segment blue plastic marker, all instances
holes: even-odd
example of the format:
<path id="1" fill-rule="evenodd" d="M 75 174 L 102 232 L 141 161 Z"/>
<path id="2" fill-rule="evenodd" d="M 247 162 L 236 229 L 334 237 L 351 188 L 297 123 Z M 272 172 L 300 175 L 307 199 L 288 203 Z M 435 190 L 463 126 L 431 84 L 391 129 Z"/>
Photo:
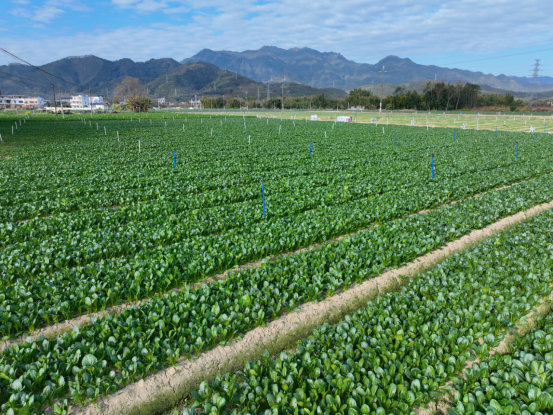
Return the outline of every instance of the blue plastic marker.
<path id="1" fill-rule="evenodd" d="M 310 149 L 309 156 L 311 156 L 312 152 L 312 143 L 310 143 Z"/>
<path id="2" fill-rule="evenodd" d="M 516 160 L 518 160 L 518 141 L 516 144 Z"/>
<path id="3" fill-rule="evenodd" d="M 434 177 L 434 154 L 432 154 L 432 180 Z"/>
<path id="4" fill-rule="evenodd" d="M 176 170 L 176 152 L 174 152 L 174 170 Z"/>
<path id="5" fill-rule="evenodd" d="M 264 180 L 262 180 L 262 197 L 263 209 L 263 213 L 264 217 L 266 215 L 265 208 L 265 203 L 264 186 Z"/>
<path id="6" fill-rule="evenodd" d="M 495 136 L 497 136 L 497 125 L 495 131 Z"/>
<path id="7" fill-rule="evenodd" d="M 453 141 L 455 141 L 455 128 L 453 131 Z"/>
<path id="8" fill-rule="evenodd" d="M 396 135 L 395 133 L 394 140 L 394 148 L 396 145 L 397 133 Z"/>

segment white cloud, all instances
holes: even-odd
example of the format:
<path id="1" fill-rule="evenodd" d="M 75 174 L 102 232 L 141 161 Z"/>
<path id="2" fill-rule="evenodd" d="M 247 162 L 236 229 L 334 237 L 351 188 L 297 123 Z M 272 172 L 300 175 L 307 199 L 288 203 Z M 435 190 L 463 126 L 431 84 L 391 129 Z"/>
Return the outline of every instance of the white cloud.
<path id="1" fill-rule="evenodd" d="M 541 0 L 527 0 L 522 8 L 520 2 L 512 0 L 424 0 L 417 2 L 405 0 L 391 0 L 384 2 L 361 0 L 320 0 L 316 2 L 303 0 L 285 0 L 260 4 L 253 0 L 234 2 L 226 0 L 191 1 L 151 0 L 112 0 L 116 14 L 120 8 L 151 17 L 151 24 L 134 27 L 123 27 L 55 37 L 43 32 L 43 38 L 35 39 L 16 37 L 4 39 L 15 52 L 36 51 L 33 55 L 37 62 L 43 63 L 69 55 L 93 54 L 109 59 L 128 57 L 138 61 L 161 57 L 172 57 L 178 60 L 192 55 L 204 48 L 239 51 L 258 48 L 264 45 L 274 45 L 285 48 L 306 46 L 322 51 L 336 51 L 355 61 L 373 63 L 390 54 L 414 58 L 418 57 L 476 54 L 480 51 L 506 50 L 534 42 L 553 39 L 553 2 Z M 31 19 L 47 23 L 76 3 L 65 0 L 49 0 L 33 11 Z M 180 25 L 166 23 L 166 16 L 159 20 L 156 13 L 187 18 L 190 23 Z M 510 67 L 499 68 L 497 72 L 510 73 Z M 541 17 L 536 19 L 536 9 Z"/>
<path id="2" fill-rule="evenodd" d="M 45 23 L 49 23 L 58 17 L 65 13 L 66 8 L 67 9 L 78 11 L 87 11 L 91 9 L 78 0 L 46 0 L 41 6 L 27 7 L 20 7 L 10 10 L 11 14 L 21 18 L 37 21 Z M 25 5 L 31 3 L 26 0 L 14 0 L 13 3 Z"/>

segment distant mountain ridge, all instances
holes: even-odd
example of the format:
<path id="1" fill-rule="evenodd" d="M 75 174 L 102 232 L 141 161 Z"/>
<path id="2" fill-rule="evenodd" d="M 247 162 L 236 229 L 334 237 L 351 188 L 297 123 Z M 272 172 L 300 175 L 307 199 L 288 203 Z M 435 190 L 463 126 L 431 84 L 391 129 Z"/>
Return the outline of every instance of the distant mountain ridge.
<path id="1" fill-rule="evenodd" d="M 258 89 L 262 100 L 267 97 L 267 85 L 271 97 L 280 96 L 282 92 L 280 84 L 265 85 L 243 76 L 208 63 L 198 62 L 182 64 L 171 58 L 153 59 L 143 62 L 135 62 L 130 59 L 111 61 L 91 55 L 69 57 L 43 65 L 41 69 L 69 82 L 64 82 L 49 76 L 28 65 L 16 64 L 0 66 L 0 91 L 4 94 L 40 95 L 50 100 L 52 96 L 51 81 L 56 85 L 56 95 L 60 86 L 64 96 L 77 93 L 88 93 L 90 87 L 93 95 L 113 96 L 115 87 L 127 76 L 138 78 L 146 88 L 151 98 L 176 98 L 183 100 L 195 95 L 216 95 L 227 94 L 243 97 L 247 94 L 257 97 Z M 324 93 L 328 97 L 342 98 L 347 95 L 344 90 L 337 88 L 320 89 L 301 84 L 287 83 L 284 90 L 286 96 L 306 96 Z"/>
<path id="2" fill-rule="evenodd" d="M 258 93 L 261 100 L 266 98 L 268 87 L 270 97 L 280 97 L 282 93 L 281 84 L 263 84 L 246 77 L 230 71 L 222 69 L 212 64 L 199 61 L 197 62 L 186 62 L 165 75 L 146 84 L 150 94 L 154 98 L 166 97 L 170 99 L 177 98 L 181 100 L 185 97 L 197 94 L 201 96 L 220 96 L 224 94 L 243 98 L 247 96 L 257 98 Z M 284 88 L 285 96 L 291 97 L 317 95 L 323 93 L 328 97 L 335 97 L 344 98 L 346 94 L 344 90 L 329 88 L 325 89 L 315 88 L 301 84 L 287 83 Z"/>
<path id="3" fill-rule="evenodd" d="M 142 84 L 147 85 L 152 97 L 173 96 L 175 87 L 178 95 L 195 94 L 256 94 L 259 87 L 261 99 L 266 98 L 267 85 L 272 97 L 281 95 L 281 84 L 285 84 L 285 96 L 309 96 L 323 93 L 328 97 L 343 97 L 346 90 L 361 87 L 370 88 L 378 95 L 382 69 L 385 65 L 385 84 L 416 84 L 435 78 L 454 82 L 459 79 L 471 82 L 504 91 L 530 91 L 531 79 L 523 77 L 495 76 L 478 72 L 419 65 L 408 59 L 390 55 L 374 65 L 357 63 L 347 59 L 339 53 L 318 51 L 307 48 L 283 49 L 266 45 L 258 50 L 238 52 L 204 50 L 182 62 L 208 64 L 216 66 L 203 68 L 211 74 L 210 82 L 202 86 L 196 82 L 203 77 L 193 71 L 186 71 L 187 66 L 171 58 L 151 59 L 145 62 L 135 62 L 130 59 L 111 61 L 91 55 L 67 57 L 41 66 L 42 69 L 70 82 L 64 82 L 48 76 L 28 65 L 14 64 L 0 66 L 0 91 L 4 94 L 40 95 L 50 100 L 52 93 L 51 82 L 55 82 L 57 95 L 59 85 L 65 98 L 68 94 L 89 93 L 89 86 L 94 94 L 113 97 L 113 89 L 126 76 L 138 78 Z M 539 91 L 553 90 L 553 77 L 540 77 Z M 235 86 L 231 81 L 230 73 L 239 74 L 245 78 Z M 217 82 L 221 81 L 216 90 L 210 85 Z"/>
<path id="4" fill-rule="evenodd" d="M 143 62 L 135 62 L 127 58 L 115 61 L 111 61 L 91 55 L 69 57 L 40 66 L 40 68 L 69 82 L 63 82 L 49 76 L 45 76 L 38 70 L 30 66 L 19 64 L 13 64 L 0 66 L 0 90 L 6 94 L 12 94 L 19 93 L 25 95 L 33 95 L 40 94 L 50 96 L 52 92 L 48 80 L 52 81 L 66 92 L 88 92 L 88 87 L 92 88 L 93 94 L 104 95 L 112 93 L 112 89 L 126 76 L 138 78 L 143 84 L 147 83 L 181 66 L 179 62 L 171 58 L 153 59 Z M 11 77 L 7 74 L 25 78 L 25 80 L 15 77 Z M 79 87 L 71 84 L 81 85 Z"/>
<path id="5" fill-rule="evenodd" d="M 335 52 L 321 52 L 308 48 L 283 49 L 272 46 L 264 46 L 257 50 L 247 50 L 242 52 L 220 51 L 204 49 L 195 55 L 182 61 L 187 62 L 203 61 L 214 64 L 221 68 L 233 71 L 259 82 L 264 82 L 269 80 L 294 81 L 318 87 L 337 87 L 347 90 L 372 84 L 380 84 L 382 67 L 385 67 L 385 82 L 399 84 L 432 79 L 445 80 L 452 83 L 458 80 L 487 85 L 497 88 L 519 91 L 529 90 L 531 83 L 531 78 L 501 75 L 497 76 L 465 70 L 445 68 L 433 65 L 420 65 L 407 58 L 401 58 L 391 55 L 384 58 L 374 65 L 354 62 Z M 553 77 L 540 77 L 538 90 L 552 89 Z"/>

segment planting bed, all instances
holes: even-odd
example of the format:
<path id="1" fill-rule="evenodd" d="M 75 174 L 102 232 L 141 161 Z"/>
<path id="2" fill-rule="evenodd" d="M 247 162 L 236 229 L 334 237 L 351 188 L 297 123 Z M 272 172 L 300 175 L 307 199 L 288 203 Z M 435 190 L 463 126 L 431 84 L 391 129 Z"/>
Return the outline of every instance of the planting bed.
<path id="1" fill-rule="evenodd" d="M 184 114 L 121 114 L 86 117 L 72 116 L 56 122 L 49 116 L 29 116 L 21 121 L 1 115 L 0 221 L 0 334 L 6 339 L 33 333 L 36 329 L 120 304 L 146 300 L 52 338 L 36 337 L 11 343 L 0 355 L 0 398 L 3 412 L 40 412 L 55 404 L 62 413 L 68 405 L 86 405 L 186 358 L 192 359 L 311 301 L 319 301 L 408 262 L 466 234 L 538 204 L 553 201 L 553 150 L 546 135 L 505 134 L 499 139 L 490 132 L 462 131 L 452 141 L 446 129 L 424 131 L 395 125 L 384 132 L 369 125 L 347 125 Z M 231 274 L 217 283 L 189 288 L 168 294 L 174 288 L 199 281 L 224 270 L 319 243 L 363 229 L 359 234 L 322 247 L 271 261 L 259 267 Z M 443 376 L 427 388 L 413 391 L 416 400 L 382 408 L 397 413 L 431 399 Z M 233 403 L 241 410 L 252 410 L 250 399 L 234 402 L 231 394 L 221 409 Z M 406 292 L 374 301 L 395 301 Z M 8 132 L 15 121 L 20 125 L 13 136 Z M 271 406 L 255 403 L 261 412 Z M 523 181 L 510 188 L 493 189 Z M 477 199 L 468 197 L 487 191 Z"/>

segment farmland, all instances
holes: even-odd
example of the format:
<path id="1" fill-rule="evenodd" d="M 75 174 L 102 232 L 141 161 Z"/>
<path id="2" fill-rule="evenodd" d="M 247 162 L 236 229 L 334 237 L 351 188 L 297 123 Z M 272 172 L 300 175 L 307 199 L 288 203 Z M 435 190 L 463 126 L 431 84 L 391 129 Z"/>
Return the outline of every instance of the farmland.
<path id="1" fill-rule="evenodd" d="M 233 347 L 244 336 L 314 302 L 331 301 L 334 297 L 500 220 L 553 200 L 553 148 L 550 134 L 482 131 L 444 128 L 423 129 L 400 125 L 352 124 L 217 114 L 162 113 L 148 114 L 67 115 L 57 121 L 49 115 L 0 115 L 0 218 L 2 290 L 0 294 L 0 332 L 4 342 L 0 359 L 0 402 L 3 413 L 18 414 L 99 407 L 109 414 L 109 397 L 185 361 L 192 362 L 220 347 Z M 552 213 L 546 211 L 408 280 L 398 282 L 391 291 L 354 305 L 355 311 L 337 322 L 328 322 L 295 342 L 243 363 L 212 377 L 194 379 L 192 390 L 128 409 L 122 413 L 156 413 L 189 396 L 208 413 L 263 413 L 267 410 L 279 413 L 410 413 L 445 396 L 444 385 L 465 370 L 465 362 L 481 359 L 475 375 L 454 383 L 449 404 L 460 414 L 504 404 L 505 396 L 480 398 L 482 381 L 495 371 L 534 370 L 529 363 L 525 369 L 489 353 L 522 318 L 550 293 Z M 540 317 L 535 330 L 512 343 L 514 357 L 528 352 L 529 339 L 551 332 L 551 321 Z M 546 341 L 544 347 L 532 351 L 547 372 L 552 345 Z M 545 394 L 539 403 L 542 413 L 553 407 Z M 553 393 L 545 382 L 536 394 Z M 508 396 L 513 401 L 529 387 Z"/>
<path id="2" fill-rule="evenodd" d="M 505 113 L 465 111 L 442 111 L 384 110 L 380 113 L 378 110 L 374 111 L 342 111 L 314 110 L 310 111 L 302 110 L 287 110 L 283 113 L 278 111 L 254 110 L 251 112 L 262 117 L 277 118 L 281 117 L 288 119 L 294 117 L 301 120 L 316 114 L 322 121 L 336 121 L 338 116 L 345 116 L 352 117 L 354 122 L 369 123 L 386 127 L 388 125 L 398 125 L 418 127 L 441 127 L 459 130 L 464 129 L 522 132 L 530 132 L 533 127 L 534 132 L 553 133 L 553 115 L 551 111 L 546 113 L 527 113 L 511 112 Z"/>

